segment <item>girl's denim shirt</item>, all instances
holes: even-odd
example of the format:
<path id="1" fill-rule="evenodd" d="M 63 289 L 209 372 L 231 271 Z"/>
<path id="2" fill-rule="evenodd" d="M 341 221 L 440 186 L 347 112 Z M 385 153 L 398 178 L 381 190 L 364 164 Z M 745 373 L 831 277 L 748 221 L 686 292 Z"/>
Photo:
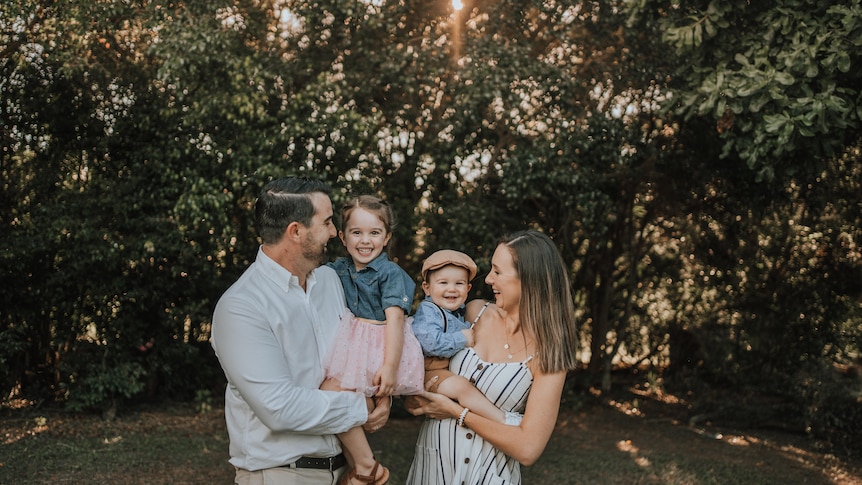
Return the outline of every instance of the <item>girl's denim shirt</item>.
<path id="1" fill-rule="evenodd" d="M 414 293 L 416 285 L 410 276 L 394 262 L 390 261 L 386 253 L 383 252 L 360 271 L 356 271 L 354 263 L 350 257 L 342 257 L 333 262 L 326 264 L 336 271 L 342 283 L 348 307 L 355 316 L 363 318 L 381 321 L 386 321 L 384 309 L 394 306 L 400 307 L 407 315 L 411 311 Z"/>

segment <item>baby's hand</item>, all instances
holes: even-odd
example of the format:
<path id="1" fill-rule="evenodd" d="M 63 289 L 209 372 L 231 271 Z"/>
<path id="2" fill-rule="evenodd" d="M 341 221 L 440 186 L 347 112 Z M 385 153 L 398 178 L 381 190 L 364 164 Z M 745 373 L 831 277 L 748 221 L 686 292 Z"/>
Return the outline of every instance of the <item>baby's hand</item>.
<path id="1" fill-rule="evenodd" d="M 463 333 L 466 338 L 467 342 L 466 346 L 471 347 L 475 346 L 475 343 L 473 329 L 465 329 L 460 331 Z"/>

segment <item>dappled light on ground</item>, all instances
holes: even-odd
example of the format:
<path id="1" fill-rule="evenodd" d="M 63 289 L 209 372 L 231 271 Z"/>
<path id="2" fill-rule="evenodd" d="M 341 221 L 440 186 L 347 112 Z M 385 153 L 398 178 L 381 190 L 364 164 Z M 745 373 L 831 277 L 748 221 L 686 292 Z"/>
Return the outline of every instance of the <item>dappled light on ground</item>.
<path id="1" fill-rule="evenodd" d="M 626 453 L 630 455 L 635 463 L 639 466 L 644 467 L 649 467 L 651 464 L 649 459 L 643 456 L 639 456 L 639 449 L 633 445 L 631 440 L 625 440 L 617 443 L 617 448 L 621 451 Z"/>
<path id="2" fill-rule="evenodd" d="M 591 394 L 597 401 L 574 411 L 562 412 L 551 442 L 537 465 L 525 471 L 525 483 L 568 483 L 572 484 L 621 483 L 696 485 L 707 483 L 753 483 L 782 485 L 786 483 L 802 483 L 848 485 L 862 485 L 862 467 L 858 459 L 839 458 L 824 451 L 824 445 L 806 435 L 778 429 L 739 429 L 723 426 L 695 414 L 686 400 L 665 392 L 661 393 L 627 389 L 603 400 L 600 393 Z M 553 482 L 552 477 L 565 477 L 563 482 Z"/>
<path id="3" fill-rule="evenodd" d="M 843 485 L 862 485 L 862 463 L 823 453 L 806 437 L 787 433 L 724 429 L 706 425 L 694 429 L 679 409 L 639 395 L 634 399 L 619 398 L 612 401 L 587 403 L 575 409 L 562 408 L 549 445 L 536 465 L 523 468 L 524 485 L 636 483 L 644 485 L 694 485 L 708 483 L 760 483 L 764 484 L 807 483 Z M 97 415 L 46 410 L 4 408 L 0 417 L 0 468 L 3 472 L 3 483 L 53 484 L 57 483 L 190 484 L 232 483 L 234 472 L 228 461 L 228 447 L 222 403 L 215 403 L 207 413 L 197 413 L 191 404 L 121 410 L 113 421 L 104 421 Z M 405 483 L 422 419 L 396 413 L 384 430 L 368 437 L 375 454 L 392 472 L 391 484 Z"/>
<path id="4" fill-rule="evenodd" d="M 8 427 L 4 425 L 0 426 L 0 431 L 2 431 L 2 445 L 8 445 L 14 443 L 22 439 L 40 434 L 49 430 L 47 417 L 38 416 L 28 421 L 26 419 L 19 425 Z"/>

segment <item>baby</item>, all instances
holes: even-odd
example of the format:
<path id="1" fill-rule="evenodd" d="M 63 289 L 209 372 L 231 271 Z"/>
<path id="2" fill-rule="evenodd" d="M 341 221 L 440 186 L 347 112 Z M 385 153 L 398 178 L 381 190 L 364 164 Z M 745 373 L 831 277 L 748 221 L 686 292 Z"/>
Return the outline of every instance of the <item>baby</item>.
<path id="1" fill-rule="evenodd" d="M 425 355 L 425 383 L 436 379 L 428 390 L 442 394 L 456 401 L 473 412 L 502 423 L 507 421 L 506 413 L 492 404 L 482 393 L 465 378 L 448 370 L 449 358 L 459 351 L 475 344 L 472 327 L 464 318 L 465 303 L 477 272 L 477 267 L 474 261 L 464 253 L 452 250 L 441 250 L 434 253 L 425 260 L 422 270 L 422 287 L 426 295 L 414 315 L 413 330 Z"/>

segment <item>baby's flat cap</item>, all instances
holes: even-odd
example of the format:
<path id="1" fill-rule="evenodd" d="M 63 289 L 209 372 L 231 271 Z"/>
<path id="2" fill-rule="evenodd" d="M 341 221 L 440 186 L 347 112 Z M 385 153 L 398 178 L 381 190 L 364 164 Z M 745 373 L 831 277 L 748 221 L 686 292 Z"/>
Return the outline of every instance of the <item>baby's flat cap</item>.
<path id="1" fill-rule="evenodd" d="M 445 249 L 437 251 L 430 255 L 424 262 L 422 269 L 422 281 L 426 280 L 428 272 L 438 269 L 450 264 L 464 268 L 468 270 L 470 282 L 474 279 L 477 273 L 477 266 L 474 261 L 470 257 L 463 253 L 458 251 Z"/>

